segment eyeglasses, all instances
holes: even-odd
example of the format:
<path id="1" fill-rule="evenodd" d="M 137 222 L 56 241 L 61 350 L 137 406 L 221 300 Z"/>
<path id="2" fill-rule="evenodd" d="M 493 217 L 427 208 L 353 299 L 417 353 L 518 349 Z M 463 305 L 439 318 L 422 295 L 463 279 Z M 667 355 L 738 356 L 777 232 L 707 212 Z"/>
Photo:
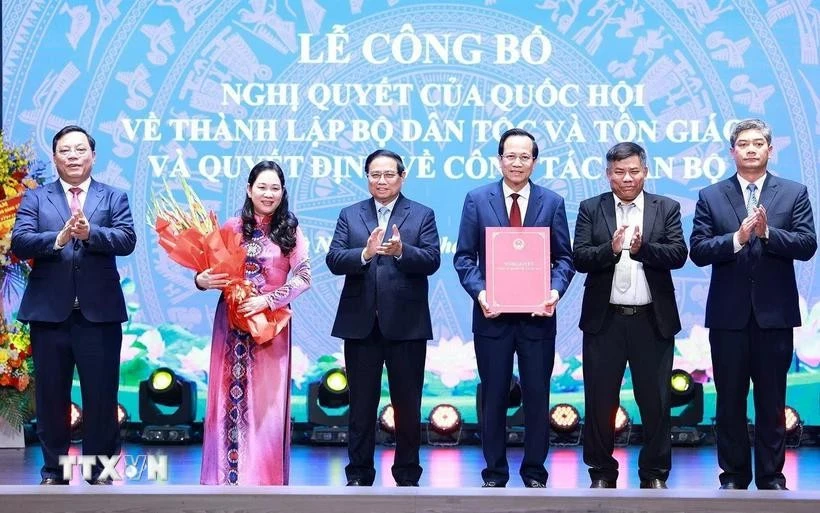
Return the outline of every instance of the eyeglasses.
<path id="1" fill-rule="evenodd" d="M 527 164 L 534 160 L 532 156 L 528 154 L 524 154 L 518 155 L 510 153 L 511 154 L 505 154 L 501 156 L 503 160 L 508 163 L 513 163 L 517 160 L 520 160 L 522 164 Z"/>
<path id="2" fill-rule="evenodd" d="M 91 150 L 87 147 L 77 147 L 73 148 L 61 148 L 56 151 L 59 156 L 64 158 L 70 156 L 72 152 L 77 154 L 80 158 L 84 156 Z"/>
<path id="3" fill-rule="evenodd" d="M 384 173 L 380 172 L 372 172 L 367 175 L 369 180 L 374 182 L 378 182 L 383 178 L 387 181 L 391 181 L 400 175 L 394 172 L 388 172 Z"/>

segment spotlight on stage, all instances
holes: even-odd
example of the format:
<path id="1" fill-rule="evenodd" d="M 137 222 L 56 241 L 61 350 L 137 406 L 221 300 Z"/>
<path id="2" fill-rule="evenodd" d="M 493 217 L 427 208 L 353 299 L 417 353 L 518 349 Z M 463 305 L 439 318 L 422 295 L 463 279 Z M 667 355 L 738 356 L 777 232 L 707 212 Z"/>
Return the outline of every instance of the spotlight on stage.
<path id="1" fill-rule="evenodd" d="M 155 443 L 181 443 L 193 441 L 193 430 L 192 426 L 196 415 L 196 405 L 197 395 L 196 384 L 179 376 L 169 368 L 162 367 L 153 371 L 147 380 L 141 381 L 139 387 L 139 415 L 144 427 L 140 436 L 143 441 Z"/>
<path id="2" fill-rule="evenodd" d="M 704 434 L 697 428 L 703 420 L 704 400 L 703 388 L 702 384 L 695 382 L 690 374 L 684 370 L 676 369 L 672 371 L 670 382 L 671 392 L 671 441 L 673 446 L 693 446 L 702 444 Z"/>
<path id="3" fill-rule="evenodd" d="M 349 409 L 349 390 L 347 377 L 344 369 L 336 368 L 326 372 L 320 381 L 311 383 L 308 388 L 308 422 L 314 426 L 311 432 L 310 441 L 316 444 L 343 445 L 347 443 L 348 439 Z"/>
<path id="4" fill-rule="evenodd" d="M 550 438 L 550 444 L 557 446 L 576 446 L 580 444 L 581 438 L 581 420 L 579 412 L 573 405 L 562 403 L 554 406 L 550 411 L 550 425 L 551 429 Z"/>
<path id="5" fill-rule="evenodd" d="M 455 406 L 448 404 L 441 404 L 432 409 L 428 417 L 427 430 L 427 434 L 428 444 L 434 446 L 456 446 L 460 443 L 461 439 L 463 423 L 461 414 Z"/>
<path id="6" fill-rule="evenodd" d="M 615 447 L 621 447 L 628 446 L 630 440 L 632 428 L 632 421 L 626 410 L 623 406 L 619 406 L 616 415 L 614 424 L 615 442 Z"/>
<path id="7" fill-rule="evenodd" d="M 124 406 L 120 403 L 118 403 L 117 408 L 117 418 L 118 426 L 122 428 L 125 423 L 129 420 L 129 415 L 127 411 Z"/>
<path id="8" fill-rule="evenodd" d="M 787 405 L 785 408 L 785 444 L 787 448 L 795 448 L 799 447 L 802 441 L 803 429 L 804 424 L 796 409 Z"/>
<path id="9" fill-rule="evenodd" d="M 71 402 L 70 409 L 70 436 L 72 441 L 78 441 L 82 440 L 82 410 L 80 406 L 73 402 Z"/>
<path id="10" fill-rule="evenodd" d="M 516 446 L 523 445 L 525 437 L 524 420 L 524 414 L 522 404 L 522 391 L 519 379 L 515 374 L 511 380 L 508 395 L 507 404 L 506 427 L 506 437 L 507 445 Z M 483 413 L 482 406 L 481 408 L 483 392 L 482 384 L 479 382 L 477 386 L 476 395 L 476 410 L 479 424 L 480 426 Z"/>
<path id="11" fill-rule="evenodd" d="M 377 442 L 384 445 L 393 446 L 395 445 L 395 413 L 392 404 L 386 404 L 380 411 L 378 421 Z"/>

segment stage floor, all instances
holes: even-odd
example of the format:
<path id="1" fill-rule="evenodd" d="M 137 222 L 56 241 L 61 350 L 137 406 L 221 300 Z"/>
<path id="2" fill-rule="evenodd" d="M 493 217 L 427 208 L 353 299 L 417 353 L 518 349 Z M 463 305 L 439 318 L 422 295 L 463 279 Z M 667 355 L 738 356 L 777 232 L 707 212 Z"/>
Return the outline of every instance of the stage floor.
<path id="1" fill-rule="evenodd" d="M 480 447 L 475 445 L 444 448 L 423 446 L 420 455 L 424 472 L 419 483 L 422 487 L 443 488 L 479 487 L 482 483 L 480 472 L 484 465 Z M 347 462 L 346 447 L 325 447 L 293 445 L 291 455 L 290 485 L 295 486 L 342 486 L 346 483 L 344 468 Z M 694 448 L 673 448 L 673 467 L 667 484 L 674 489 L 716 490 L 719 485 L 716 452 L 714 445 Z M 131 458 L 146 454 L 163 454 L 168 456 L 168 485 L 195 485 L 199 483 L 201 445 L 165 446 L 126 444 L 123 452 Z M 546 466 L 550 474 L 547 488 L 560 489 L 586 489 L 590 484 L 580 447 L 551 447 Z M 0 485 L 26 485 L 38 483 L 42 458 L 39 445 L 32 445 L 22 449 L 0 449 Z M 820 491 L 820 447 L 802 447 L 788 450 L 784 472 L 791 490 Z M 637 463 L 640 447 L 630 446 L 616 449 L 615 456 L 619 461 L 621 472 L 618 482 L 618 489 L 638 489 Z M 377 445 L 376 460 L 376 487 L 395 487 L 390 470 L 393 457 L 393 448 Z M 510 447 L 507 452 L 512 475 L 508 487 L 524 487 L 517 475 L 523 451 L 521 447 Z M 144 476 L 142 479 L 127 479 L 119 485 L 158 485 Z M 77 469 L 73 483 L 84 486 Z M 79 446 L 74 445 L 71 452 L 80 455 Z"/>
<path id="2" fill-rule="evenodd" d="M 151 512 L 174 513 L 209 512 L 236 513 L 505 513 L 742 513 L 816 513 L 820 504 L 820 449 L 812 446 L 788 451 L 785 472 L 791 491 L 718 491 L 715 446 L 675 449 L 669 490 L 640 490 L 635 467 L 639 452 L 639 447 L 618 448 L 616 455 L 623 469 L 617 490 L 591 490 L 580 447 L 551 449 L 547 464 L 551 475 L 546 490 L 523 488 L 516 474 L 523 450 L 519 447 L 509 448 L 510 466 L 515 476 L 505 489 L 480 489 L 483 460 L 478 445 L 447 448 L 423 447 L 420 458 L 424 469 L 420 488 L 397 488 L 390 475 L 393 449 L 379 446 L 376 456 L 377 476 L 376 487 L 345 487 L 346 448 L 338 447 L 293 446 L 290 486 L 236 487 L 198 485 L 201 446 L 154 446 L 128 445 L 123 453 L 132 460 L 146 454 L 165 454 L 168 459 L 168 480 L 162 484 L 148 479 L 127 479 L 114 486 L 91 486 L 84 483 L 77 471 L 71 486 L 38 486 L 41 458 L 39 445 L 20 449 L 0 449 L 0 513 L 21 513 L 31 511 L 47 513 L 80 513 L 99 512 L 146 513 Z"/>

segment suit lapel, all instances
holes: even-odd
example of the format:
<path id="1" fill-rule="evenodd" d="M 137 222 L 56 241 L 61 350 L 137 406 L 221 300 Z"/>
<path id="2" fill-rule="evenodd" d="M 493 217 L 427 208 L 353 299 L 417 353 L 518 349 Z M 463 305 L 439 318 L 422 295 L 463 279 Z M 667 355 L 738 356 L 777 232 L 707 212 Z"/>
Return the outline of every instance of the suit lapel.
<path id="1" fill-rule="evenodd" d="M 544 193 L 543 189 L 534 185 L 535 184 L 530 183 L 530 197 L 527 203 L 527 211 L 523 222 L 523 226 L 535 226 L 535 221 L 540 218 L 540 215 L 545 203 L 543 199 Z"/>
<path id="2" fill-rule="evenodd" d="M 498 221 L 498 226 L 509 226 L 510 224 L 506 208 L 505 200 L 500 180 L 490 193 L 489 203 L 491 208 L 495 215 Z"/>
<path id="3" fill-rule="evenodd" d="M 652 233 L 653 233 L 655 224 L 658 218 L 658 199 L 654 195 L 644 192 L 643 232 L 641 235 L 643 241 L 649 241 Z"/>
<path id="4" fill-rule="evenodd" d="M 378 225 L 378 220 L 376 212 L 374 199 L 365 200 L 361 205 L 360 215 L 369 235 Z"/>
<path id="5" fill-rule="evenodd" d="M 103 187 L 97 182 L 92 179 L 83 206 L 83 213 L 86 219 L 90 219 L 96 210 L 101 200 L 104 193 Z"/>
<path id="6" fill-rule="evenodd" d="M 722 188 L 724 194 L 734 210 L 740 223 L 747 217 L 747 211 L 740 185 L 736 175 L 731 179 L 725 181 Z"/>
<path id="7" fill-rule="evenodd" d="M 410 203 L 404 199 L 400 194 L 395 204 L 388 223 L 388 232 L 392 233 L 392 225 L 396 225 L 400 229 L 410 212 Z"/>
<path id="8" fill-rule="evenodd" d="M 48 185 L 48 200 L 55 208 L 65 223 L 70 217 L 70 212 L 65 193 L 59 180 L 59 179 Z"/>
<path id="9" fill-rule="evenodd" d="M 604 193 L 600 203 L 600 208 L 606 224 L 608 232 L 610 235 L 614 233 L 617 227 L 616 223 L 615 208 L 614 195 L 611 193 Z"/>
<path id="10" fill-rule="evenodd" d="M 767 172 L 767 176 L 760 194 L 759 205 L 765 207 L 767 213 L 771 212 L 771 205 L 773 205 L 777 194 L 779 190 L 779 180 L 773 175 Z"/>

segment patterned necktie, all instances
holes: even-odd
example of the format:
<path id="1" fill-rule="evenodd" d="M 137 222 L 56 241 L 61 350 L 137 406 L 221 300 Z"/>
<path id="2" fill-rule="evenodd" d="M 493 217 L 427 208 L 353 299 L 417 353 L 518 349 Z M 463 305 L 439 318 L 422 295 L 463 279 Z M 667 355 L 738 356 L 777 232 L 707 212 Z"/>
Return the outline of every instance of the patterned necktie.
<path id="1" fill-rule="evenodd" d="M 78 187 L 71 187 L 68 191 L 72 193 L 71 203 L 70 201 L 70 207 L 72 214 L 78 213 L 81 209 L 80 201 L 79 196 L 82 191 L 82 189 Z"/>
<path id="2" fill-rule="evenodd" d="M 389 220 L 390 214 L 390 209 L 384 206 L 383 206 L 378 209 L 378 222 L 380 227 L 386 228 Z"/>
<path id="3" fill-rule="evenodd" d="M 521 227 L 522 223 L 520 207 L 518 203 L 518 199 L 520 195 L 516 193 L 512 193 L 511 196 L 512 200 L 512 204 L 510 212 L 510 227 Z"/>
<path id="4" fill-rule="evenodd" d="M 631 287 L 631 278 L 633 262 L 628 255 L 622 255 L 620 261 L 616 264 L 615 273 L 615 288 L 623 294 Z M 626 225 L 630 225 L 627 229 L 624 235 L 623 249 L 628 250 L 630 240 L 627 235 L 631 232 L 630 216 L 635 203 L 625 204 L 619 203 L 618 208 L 621 214 L 620 219 L 619 226 Z"/>
<path id="5" fill-rule="evenodd" d="M 751 215 L 754 213 L 754 209 L 758 206 L 758 202 L 756 192 L 757 187 L 754 183 L 750 183 L 747 187 L 749 194 L 748 201 L 746 206 L 747 210 L 747 215 Z"/>

